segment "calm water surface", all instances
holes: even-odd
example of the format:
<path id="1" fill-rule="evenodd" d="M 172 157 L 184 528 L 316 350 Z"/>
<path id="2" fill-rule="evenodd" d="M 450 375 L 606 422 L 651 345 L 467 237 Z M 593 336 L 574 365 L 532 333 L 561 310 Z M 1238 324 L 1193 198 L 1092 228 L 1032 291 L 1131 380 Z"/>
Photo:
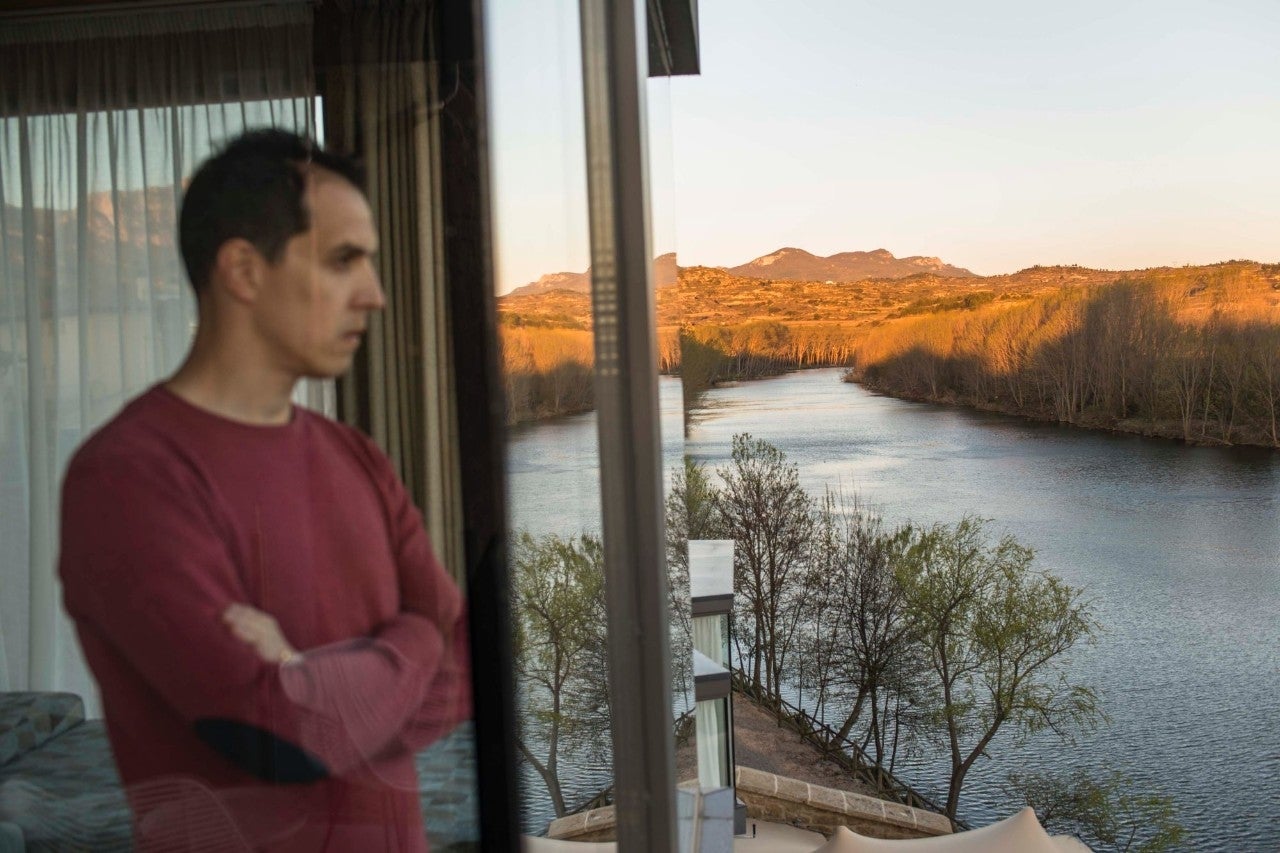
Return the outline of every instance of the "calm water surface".
<path id="1" fill-rule="evenodd" d="M 961 803 L 962 815 L 979 824 L 1010 813 L 997 786 L 1011 770 L 1084 768 L 1123 770 L 1141 787 L 1159 788 L 1174 798 L 1190 836 L 1188 850 L 1280 851 L 1280 453 L 1236 448 L 1191 448 L 1169 442 L 1083 431 L 881 397 L 838 381 L 838 371 L 819 369 L 710 391 L 683 448 L 712 468 L 727 463 L 732 435 L 747 431 L 782 448 L 814 495 L 830 487 L 857 493 L 892 521 L 950 522 L 977 513 L 1036 549 L 1039 564 L 1087 591 L 1105 628 L 1096 647 L 1073 656 L 1072 677 L 1099 688 L 1112 724 L 1069 747 L 1045 738 L 1020 748 L 999 740 L 970 774 Z M 564 533 L 600 528 L 594 417 L 589 415 L 523 428 L 510 442 L 512 524 Z M 663 380 L 665 451 L 669 469 L 679 460 L 679 384 Z M 926 792 L 945 794 L 946 763 L 926 756 L 906 766 L 903 776 Z"/>

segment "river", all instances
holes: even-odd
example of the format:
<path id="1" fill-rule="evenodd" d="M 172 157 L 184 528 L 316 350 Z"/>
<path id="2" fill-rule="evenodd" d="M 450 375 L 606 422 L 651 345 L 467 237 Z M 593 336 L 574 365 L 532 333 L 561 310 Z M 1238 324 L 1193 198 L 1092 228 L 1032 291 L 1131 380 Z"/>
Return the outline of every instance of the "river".
<path id="1" fill-rule="evenodd" d="M 878 508 L 888 521 L 954 522 L 966 514 L 979 514 L 1036 549 L 1038 564 L 1086 591 L 1104 628 L 1096 647 L 1072 655 L 1071 677 L 1099 688 L 1111 724 L 1067 747 L 1046 737 L 1016 748 L 1002 735 L 970 774 L 961 801 L 961 815 L 980 825 L 1012 811 L 998 785 L 1011 770 L 1105 768 L 1125 771 L 1138 787 L 1170 794 L 1189 833 L 1188 850 L 1280 850 L 1280 453 L 1255 448 L 1205 448 L 1030 422 L 1018 418 L 881 397 L 840 381 L 837 370 L 815 370 L 710 390 L 684 443 L 680 443 L 679 380 L 663 379 L 664 456 L 672 469 L 683 450 L 713 468 L 726 463 L 733 434 L 747 431 L 783 449 L 812 494 L 840 487 Z M 508 443 L 512 525 L 563 533 L 600 529 L 594 416 L 586 415 L 519 428 Z M 905 779 L 928 793 L 945 794 L 946 762 L 926 756 L 899 768 Z M 588 768 L 580 781 L 588 792 L 601 776 Z"/>

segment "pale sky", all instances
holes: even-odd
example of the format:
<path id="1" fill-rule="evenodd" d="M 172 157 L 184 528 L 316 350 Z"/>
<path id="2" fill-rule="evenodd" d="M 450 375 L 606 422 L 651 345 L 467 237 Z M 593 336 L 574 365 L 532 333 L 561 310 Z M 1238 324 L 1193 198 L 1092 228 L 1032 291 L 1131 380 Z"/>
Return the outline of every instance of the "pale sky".
<path id="1" fill-rule="evenodd" d="M 788 244 L 819 254 L 885 248 L 899 256 L 932 255 L 983 274 L 1010 272 L 1036 263 L 1068 263 L 1123 269 L 1247 258 L 1280 261 L 1280 0 L 1165 0 L 1053 3 L 920 0 L 769 3 L 758 0 L 701 0 L 702 76 L 652 81 L 649 88 L 656 252 L 677 249 L 680 264 L 735 265 Z M 588 262 L 576 1 L 504 0 L 490 4 L 489 33 L 498 290 L 502 293 L 550 271 L 586 269 Z"/>

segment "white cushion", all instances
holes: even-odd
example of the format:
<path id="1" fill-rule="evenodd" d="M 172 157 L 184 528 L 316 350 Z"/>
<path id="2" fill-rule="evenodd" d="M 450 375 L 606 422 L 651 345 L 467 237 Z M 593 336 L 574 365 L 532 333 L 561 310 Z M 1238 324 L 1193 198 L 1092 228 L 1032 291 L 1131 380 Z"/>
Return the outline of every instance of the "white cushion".
<path id="1" fill-rule="evenodd" d="M 579 842 L 528 836 L 522 836 L 522 853 L 614 853 L 617 848 L 616 842 Z"/>
<path id="2" fill-rule="evenodd" d="M 1032 808 L 1027 807 L 1012 817 L 988 826 L 950 835 L 904 840 L 890 840 L 865 837 L 842 827 L 821 847 L 813 853 L 1065 853 L 1040 825 Z"/>

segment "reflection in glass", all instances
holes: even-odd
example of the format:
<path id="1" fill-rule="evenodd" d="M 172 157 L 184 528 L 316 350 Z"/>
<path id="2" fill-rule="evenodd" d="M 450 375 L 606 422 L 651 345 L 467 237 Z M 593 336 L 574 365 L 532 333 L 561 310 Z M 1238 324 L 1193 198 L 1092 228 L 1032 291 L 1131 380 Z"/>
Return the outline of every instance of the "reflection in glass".
<path id="1" fill-rule="evenodd" d="M 734 784 L 733 767 L 731 678 L 729 622 L 734 607 L 733 564 L 734 544 L 732 540 L 689 540 L 688 545 L 692 625 L 692 655 L 695 685 L 698 777 L 703 788 L 732 788 Z"/>
<path id="2" fill-rule="evenodd" d="M 577 3 L 567 0 L 534 4 L 508 1 L 487 4 L 495 268 L 508 432 L 507 473 L 518 709 L 522 827 L 527 833 L 544 834 L 552 820 L 609 800 L 612 783 L 605 631 L 598 440 L 594 413 L 593 354 L 582 92 Z"/>
<path id="3" fill-rule="evenodd" d="M 195 167 L 246 129 L 272 127 L 320 137 L 312 21 L 317 4 L 205 4 L 208 8 L 136 10 L 6 22 L 2 34 L 6 75 L 0 90 L 0 537 L 0 689 L 31 692 L 0 696 L 0 729 L 25 718 L 49 735 L 0 770 L 0 813 L 21 827 L 32 847 L 123 850 L 131 834 L 130 803 L 140 832 L 156 832 L 209 817 L 208 833 L 194 840 L 220 846 L 237 834 L 253 837 L 244 815 L 270 812 L 277 843 L 299 827 L 280 800 L 311 813 L 293 843 L 317 847 L 316 831 L 341 845 L 337 811 L 325 811 L 354 786 L 373 801 L 395 787 L 396 825 L 416 829 L 403 839 L 414 849 L 424 847 L 419 811 L 437 848 L 474 840 L 470 729 L 418 753 L 455 721 L 433 716 L 432 702 L 470 692 L 447 665 L 425 686 L 406 675 L 403 726 L 367 716 L 392 704 L 389 692 L 364 689 L 345 667 L 373 642 L 369 604 L 315 591 L 337 573 L 397 620 L 413 592 L 395 588 L 395 573 L 418 578 L 431 550 L 409 500 L 426 507 L 434 545 L 460 571 L 444 545 L 459 529 L 437 530 L 431 515 L 445 500 L 424 501 L 410 475 L 414 450 L 374 435 L 394 461 L 371 463 L 380 479 L 338 451 L 307 467 L 309 497 L 347 512 L 378 505 L 376 485 L 404 480 L 411 494 L 401 505 L 416 556 L 383 555 L 392 572 L 351 575 L 348 556 L 358 530 L 376 539 L 380 515 L 365 525 L 260 525 L 257 550 L 232 548 L 224 528 L 169 531 L 162 522 L 130 539 L 126 567 L 164 546 L 196 577 L 176 604 L 161 594 L 156 574 L 135 589 L 119 582 L 66 597 L 82 628 L 113 721 L 112 734 L 164 718 L 178 726 L 216 706 L 229 717 L 195 731 L 221 758 L 182 733 L 132 751 L 109 750 L 96 686 L 83 667 L 53 580 L 58 485 L 72 449 L 124 404 L 173 371 L 189 348 L 197 315 L 175 239 L 184 190 Z M 201 655 L 181 639 L 205 612 L 219 558 L 191 559 L 212 538 L 260 571 L 263 589 L 242 589 L 299 648 L 288 650 L 289 673 L 313 676 L 327 659 L 338 672 L 325 693 L 308 680 L 305 696 L 336 702 L 346 713 L 307 717 L 318 728 L 286 733 L 275 716 L 305 715 L 303 699 L 271 705 L 261 728 L 270 738 L 220 741 L 213 733 L 244 724 L 256 701 L 230 689 L 208 696 L 211 686 L 243 661 L 230 653 Z M 408 168 L 400 145 L 435 119 L 420 100 L 426 88 L 403 85 L 411 66 L 419 83 L 427 65 L 420 57 L 377 65 L 385 84 L 361 105 L 362 151 L 354 133 L 337 141 L 372 166 L 395 159 L 397 187 L 430 185 L 435 167 L 425 155 Z M 350 742 L 349 763 L 328 762 L 328 799 L 299 805 L 295 794 L 234 776 L 226 763 L 204 774 L 199 760 L 228 758 L 269 782 L 280 767 L 254 772 L 268 745 L 293 737 L 321 754 Z M 380 268 L 382 284 L 424 292 L 438 283 L 426 264 L 401 264 L 410 222 L 438 228 L 416 192 L 403 204 L 379 206 L 381 187 L 373 176 L 363 188 L 380 228 L 382 258 L 396 258 L 395 276 Z M 94 492 L 94 504 L 140 522 L 139 505 L 163 492 L 119 477 Z M 425 346 L 377 382 L 384 391 L 398 379 L 449 368 Z M 329 464 L 348 466 L 365 500 L 332 501 L 323 487 Z M 344 56 L 388 45 L 361 27 L 346 27 Z M 178 703 L 183 688 L 195 697 L 177 713 L 147 714 L 120 697 Z M 297 482 L 256 469 L 245 478 L 263 495 Z M 298 681 L 260 649 L 269 670 L 262 687 Z M 427 318 L 388 298 L 392 317 L 449 323 L 443 312 Z M 427 45 L 421 27 L 414 38 L 406 17 L 388 17 L 420 53 Z M 450 430 L 418 430 L 439 440 L 433 460 L 450 459 Z M 90 572 L 108 573 L 108 552 L 85 547 Z M 317 416 L 296 412 L 285 428 L 300 424 L 337 432 Z M 385 812 L 370 820 L 367 808 L 356 822 L 385 838 Z M 421 400 L 395 399 L 407 421 L 421 413 Z M 333 126 L 354 126 L 356 117 L 335 108 Z M 461 631 L 460 604 L 439 620 Z M 387 110 L 389 99 L 404 96 L 418 109 Z M 291 537 L 302 546 L 272 554 L 271 544 Z M 213 472 L 229 472 L 232 452 L 209 465 Z M 333 396 L 305 398 L 333 415 Z M 447 629 L 450 651 L 465 650 L 465 639 Z M 168 654 L 188 665 L 147 668 Z M 292 583 L 280 581 L 286 564 L 303 569 Z M 169 432 L 205 450 L 193 430 Z M 130 589 L 123 606 L 112 606 L 111 590 Z M 195 744 L 202 758 L 185 764 L 181 751 Z M 332 647 L 316 634 L 348 631 Z M 273 510 L 305 502 L 261 500 Z M 427 658 L 430 635 L 411 649 Z M 165 504 L 193 501 L 194 487 Z M 448 595 L 425 596 L 443 611 Z M 325 575 L 321 557 L 343 566 Z"/>
<path id="4" fill-rule="evenodd" d="M 501 1 L 488 7 L 496 267 L 508 423 L 508 477 L 521 706 L 522 816 L 526 831 L 541 833 L 554 817 L 611 802 L 612 763 L 606 678 L 608 671 L 603 614 L 600 459 L 595 408 L 592 284 L 588 233 L 581 44 L 577 3 L 525 4 Z M 651 283 L 659 296 L 676 282 L 675 200 L 670 131 L 670 81 L 644 81 L 649 159 Z M 671 723 L 693 735 L 693 682 L 683 522 L 671 524 L 674 505 L 667 506 L 675 671 Z M 683 467 L 682 411 L 675 329 L 659 318 L 657 362 L 663 473 L 670 482 Z"/>

